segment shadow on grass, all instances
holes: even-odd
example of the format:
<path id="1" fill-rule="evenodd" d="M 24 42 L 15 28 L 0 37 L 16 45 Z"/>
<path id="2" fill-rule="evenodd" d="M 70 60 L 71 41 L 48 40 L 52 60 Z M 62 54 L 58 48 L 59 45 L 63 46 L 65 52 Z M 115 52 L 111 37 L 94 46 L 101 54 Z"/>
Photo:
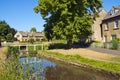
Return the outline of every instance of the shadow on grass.
<path id="1" fill-rule="evenodd" d="M 91 46 L 92 42 L 88 43 L 82 42 L 74 42 L 72 48 L 87 48 Z"/>
<path id="2" fill-rule="evenodd" d="M 67 45 L 63 43 L 52 43 L 54 44 L 50 44 L 48 47 L 48 49 L 67 49 Z"/>
<path id="3" fill-rule="evenodd" d="M 64 43 L 54 43 L 49 45 L 48 48 L 49 49 L 64 49 L 77 48 L 86 48 L 90 46 L 92 44 L 90 43 L 80 43 L 76 42 L 78 43 L 73 43 L 71 47 L 68 47 L 68 45 Z"/>

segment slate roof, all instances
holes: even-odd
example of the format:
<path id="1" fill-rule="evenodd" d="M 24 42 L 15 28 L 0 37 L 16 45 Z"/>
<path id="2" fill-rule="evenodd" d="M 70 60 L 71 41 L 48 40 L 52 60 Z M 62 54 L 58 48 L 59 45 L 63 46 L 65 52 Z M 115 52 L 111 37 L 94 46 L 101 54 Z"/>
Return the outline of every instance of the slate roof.
<path id="1" fill-rule="evenodd" d="M 43 36 L 45 35 L 41 32 L 26 32 L 20 31 L 19 33 L 23 36 L 37 36 L 35 37 L 39 36 L 37 37 Z"/>
<path id="2" fill-rule="evenodd" d="M 113 6 L 112 8 L 104 18 L 103 20 L 105 20 L 115 17 L 120 16 L 120 5 L 118 6 Z"/>

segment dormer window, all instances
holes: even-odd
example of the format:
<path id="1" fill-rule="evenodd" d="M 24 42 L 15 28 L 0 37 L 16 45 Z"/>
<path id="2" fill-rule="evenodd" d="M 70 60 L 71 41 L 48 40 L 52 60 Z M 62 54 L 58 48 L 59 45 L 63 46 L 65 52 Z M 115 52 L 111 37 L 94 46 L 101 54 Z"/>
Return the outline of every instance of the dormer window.
<path id="1" fill-rule="evenodd" d="M 115 20 L 114 23 L 114 29 L 119 28 L 118 20 Z"/>
<path id="2" fill-rule="evenodd" d="M 118 10 L 116 8 L 115 13 L 116 13 L 120 10 Z"/>
<path id="3" fill-rule="evenodd" d="M 113 15 L 119 11 L 118 9 L 113 9 L 115 10 L 111 10 L 110 15 Z"/>
<path id="4" fill-rule="evenodd" d="M 112 15 L 116 14 L 115 13 L 115 10 L 112 10 Z"/>

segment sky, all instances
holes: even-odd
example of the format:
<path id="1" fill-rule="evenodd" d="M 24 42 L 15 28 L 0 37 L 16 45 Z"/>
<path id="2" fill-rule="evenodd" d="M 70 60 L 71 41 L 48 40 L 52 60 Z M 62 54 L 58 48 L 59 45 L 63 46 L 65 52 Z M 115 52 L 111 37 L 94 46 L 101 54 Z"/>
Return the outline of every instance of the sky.
<path id="1" fill-rule="evenodd" d="M 29 30 L 33 27 L 36 27 L 37 31 L 39 32 L 43 31 L 44 27 L 43 26 L 45 22 L 40 15 L 40 13 L 36 14 L 33 9 L 36 5 L 37 7 L 38 0 L 0 0 L 0 21 L 5 20 L 10 26 L 10 27 L 14 28 L 18 31 L 31 31 Z M 104 9 L 108 12 L 112 7 L 113 6 L 115 6 L 120 5 L 120 0 L 102 0 Z"/>

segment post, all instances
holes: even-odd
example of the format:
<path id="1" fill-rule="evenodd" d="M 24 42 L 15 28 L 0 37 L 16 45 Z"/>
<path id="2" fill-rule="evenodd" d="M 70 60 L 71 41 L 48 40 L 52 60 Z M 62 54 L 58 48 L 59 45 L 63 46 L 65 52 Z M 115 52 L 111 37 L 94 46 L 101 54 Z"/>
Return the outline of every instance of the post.
<path id="1" fill-rule="evenodd" d="M 41 46 L 43 51 L 43 44 Z"/>
<path id="2" fill-rule="evenodd" d="M 20 44 L 19 46 L 19 51 L 20 49 Z"/>
<path id="3" fill-rule="evenodd" d="M 26 51 L 28 51 L 28 45 L 26 45 Z"/>
<path id="4" fill-rule="evenodd" d="M 36 50 L 36 45 L 34 45 L 34 50 Z"/>

